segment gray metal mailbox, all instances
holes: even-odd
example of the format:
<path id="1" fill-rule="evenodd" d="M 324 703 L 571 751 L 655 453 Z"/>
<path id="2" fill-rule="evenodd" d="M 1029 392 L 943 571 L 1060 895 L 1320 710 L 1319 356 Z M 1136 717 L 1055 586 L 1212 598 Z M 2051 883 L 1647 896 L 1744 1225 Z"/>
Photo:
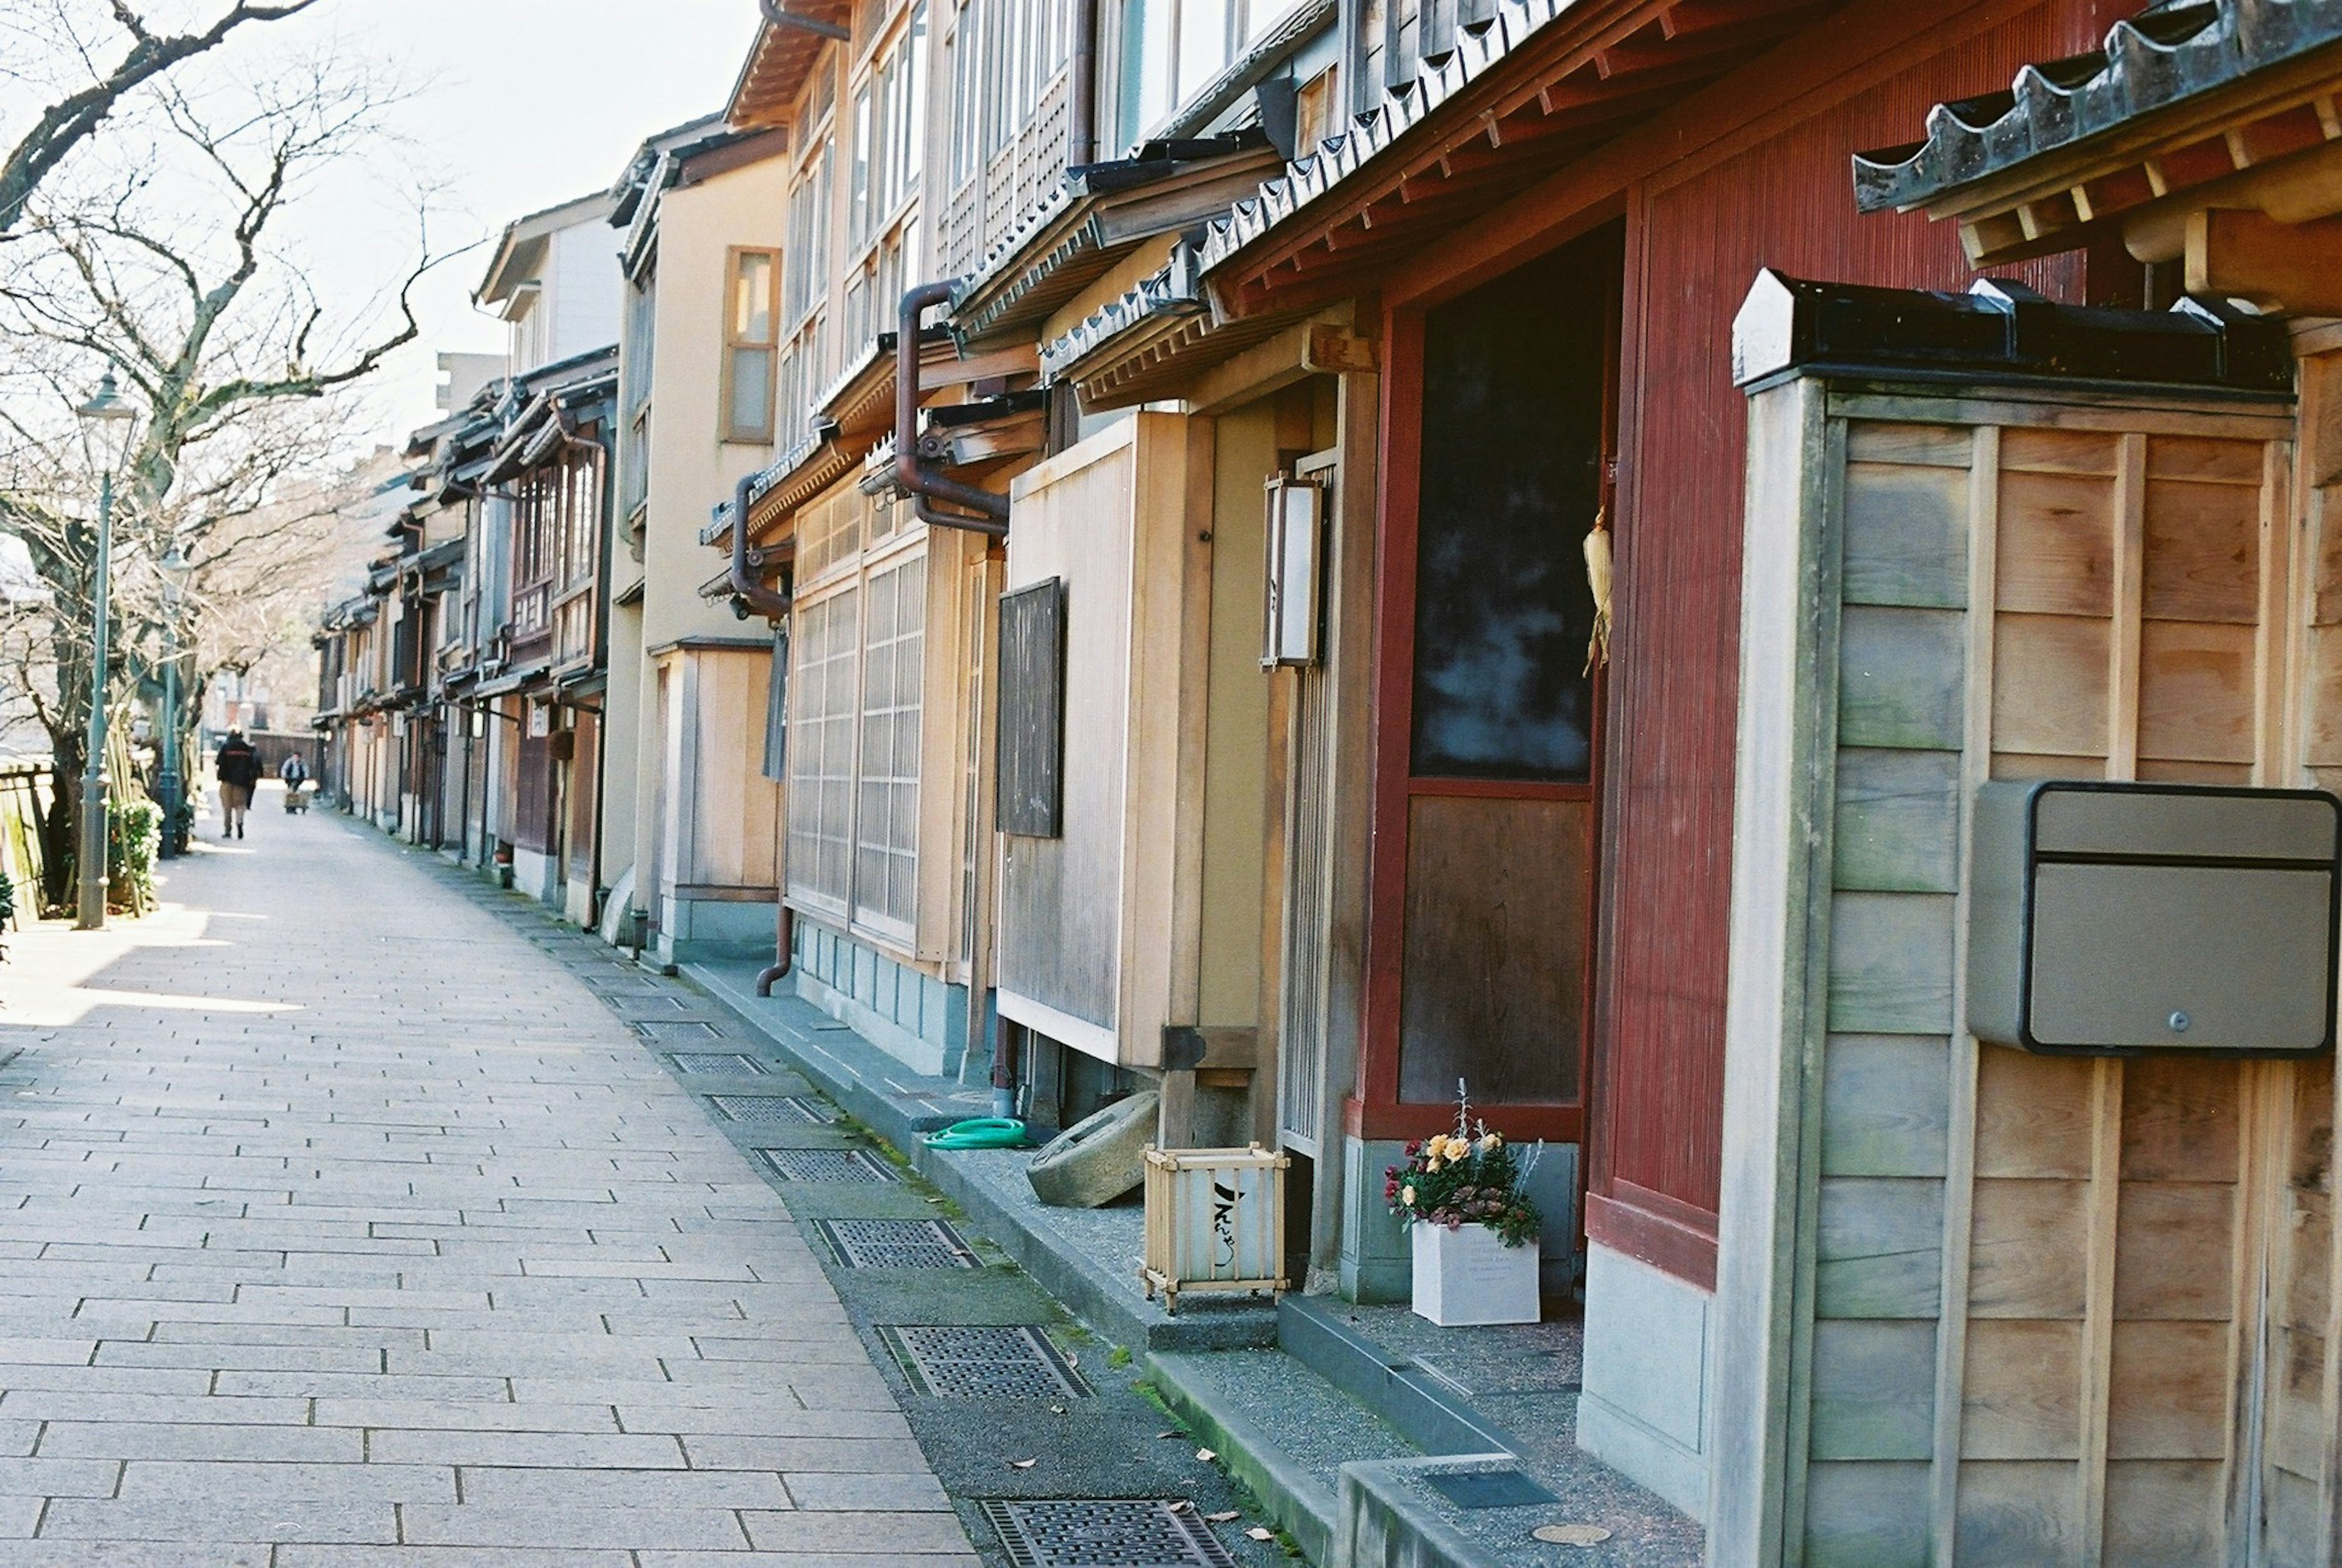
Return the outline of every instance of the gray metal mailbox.
<path id="1" fill-rule="evenodd" d="M 2337 977 L 2337 854 L 2342 854 L 2342 801 L 2325 792 L 2055 780 L 1989 783 L 1979 790 L 1974 824 L 1967 993 L 1968 1027 L 1977 1038 L 2052 1054 L 2128 1054 L 2175 1050 L 2233 1055 L 2306 1056 L 2334 1049 Z"/>

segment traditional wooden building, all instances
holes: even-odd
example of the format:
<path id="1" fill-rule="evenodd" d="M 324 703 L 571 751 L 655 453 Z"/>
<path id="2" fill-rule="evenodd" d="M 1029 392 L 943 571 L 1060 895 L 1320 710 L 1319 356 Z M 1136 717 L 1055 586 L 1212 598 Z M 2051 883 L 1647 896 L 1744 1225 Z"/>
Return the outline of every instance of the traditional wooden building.
<path id="1" fill-rule="evenodd" d="M 2037 1008 L 2112 984 L 2148 1026 L 2009 1032 L 1996 1022 L 2004 803 L 2030 780 L 2129 811 L 2185 802 L 2216 842 L 2187 841 L 2202 864 L 2237 845 L 2218 834 L 2272 808 L 2330 817 L 2337 774 L 2330 494 L 2342 468 L 2333 409 L 2342 367 L 2340 307 L 2342 14 L 2286 0 L 2160 6 L 2112 28 L 2099 50 L 2024 66 L 2007 89 L 1910 114 L 1925 135 L 1856 162 L 1860 205 L 1935 215 L 1980 266 L 2109 252 L 2143 264 L 2150 312 L 2072 312 L 2005 284 L 1934 298 L 1761 279 L 1743 315 L 1736 366 L 1749 394 L 1750 449 L 1718 1327 L 1717 1447 L 1710 1559 L 1727 1563 L 2329 1563 L 2337 1549 L 2337 1244 L 2329 1164 L 2335 1110 L 2331 906 L 2292 909 L 2267 893 L 2225 907 L 2217 878 L 2087 905 L 2123 933 L 2088 973 L 2027 961 Z M 2297 944 L 2306 949 L 2223 1013 L 2193 998 Z M 2104 835 L 2089 854 L 2148 864 L 2181 847 L 2134 827 Z M 2034 953 L 2054 955 L 2072 926 L 2032 872 Z M 2305 1027 L 2282 1040 L 2264 1023 L 2272 998 L 2300 992 Z M 2331 829 L 2291 850 L 2330 878 Z M 2040 854 L 2077 849 L 2048 815 L 2034 816 Z M 2247 852 L 2223 876 L 2257 875 Z"/>
<path id="2" fill-rule="evenodd" d="M 766 623 L 736 616 L 698 540 L 713 500 L 771 460 L 781 424 L 776 406 L 784 229 L 792 163 L 785 132 L 733 130 L 714 114 L 646 140 L 616 186 L 610 222 L 627 284 L 619 364 L 613 529 L 601 884 L 610 890 L 601 923 L 606 935 L 646 947 L 663 962 L 767 954 L 775 944 L 781 844 L 781 788 L 767 760 L 776 644 Z"/>

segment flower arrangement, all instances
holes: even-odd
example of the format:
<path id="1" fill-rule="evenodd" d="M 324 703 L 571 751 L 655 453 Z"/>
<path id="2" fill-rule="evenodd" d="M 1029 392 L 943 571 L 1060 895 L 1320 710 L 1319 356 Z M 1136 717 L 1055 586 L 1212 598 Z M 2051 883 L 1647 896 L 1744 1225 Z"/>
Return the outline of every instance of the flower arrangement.
<path id="1" fill-rule="evenodd" d="M 1386 1168 L 1386 1201 L 1404 1223 L 1429 1223 L 1454 1230 L 1471 1223 L 1496 1231 L 1506 1246 L 1518 1246 L 1537 1237 L 1540 1222 L 1538 1211 L 1520 1190 L 1542 1153 L 1542 1144 L 1532 1146 L 1526 1157 L 1473 1114 L 1467 1094 L 1460 1083 L 1456 1130 L 1407 1144 L 1406 1164 Z"/>

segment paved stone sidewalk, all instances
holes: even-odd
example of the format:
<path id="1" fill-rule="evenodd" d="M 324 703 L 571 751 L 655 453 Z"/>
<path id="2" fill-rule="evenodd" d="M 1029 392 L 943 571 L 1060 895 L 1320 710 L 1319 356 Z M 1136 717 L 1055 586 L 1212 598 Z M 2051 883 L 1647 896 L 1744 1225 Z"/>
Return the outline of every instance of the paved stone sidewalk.
<path id="1" fill-rule="evenodd" d="M 295 820 L 267 812 L 242 844 L 210 844 L 170 866 L 165 912 L 95 934 L 46 927 L 15 937 L 0 979 L 0 1562 L 11 1568 L 505 1568 L 973 1566 L 977 1560 L 889 1392 L 779 1199 L 579 974 L 596 957 L 555 958 L 370 833 L 323 814 Z"/>

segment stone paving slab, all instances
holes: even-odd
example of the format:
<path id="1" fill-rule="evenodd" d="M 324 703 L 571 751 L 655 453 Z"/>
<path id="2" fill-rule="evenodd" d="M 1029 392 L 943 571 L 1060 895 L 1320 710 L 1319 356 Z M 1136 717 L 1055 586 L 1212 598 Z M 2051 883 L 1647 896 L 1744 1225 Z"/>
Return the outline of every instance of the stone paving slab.
<path id="1" fill-rule="evenodd" d="M 19 936 L 0 988 L 0 1563 L 28 1568 L 726 1568 L 976 1564 L 966 1533 L 786 1203 L 690 1091 L 749 1087 L 746 1074 L 676 1080 L 665 1052 L 698 1048 L 673 1026 L 721 1018 L 573 937 L 499 915 L 495 899 L 364 831 L 324 814 L 255 823 L 251 841 L 205 845 L 167 866 L 162 910 L 95 934 L 45 925 Z M 804 1092 L 801 1079 L 777 1072 L 755 1079 L 755 1093 Z"/>

